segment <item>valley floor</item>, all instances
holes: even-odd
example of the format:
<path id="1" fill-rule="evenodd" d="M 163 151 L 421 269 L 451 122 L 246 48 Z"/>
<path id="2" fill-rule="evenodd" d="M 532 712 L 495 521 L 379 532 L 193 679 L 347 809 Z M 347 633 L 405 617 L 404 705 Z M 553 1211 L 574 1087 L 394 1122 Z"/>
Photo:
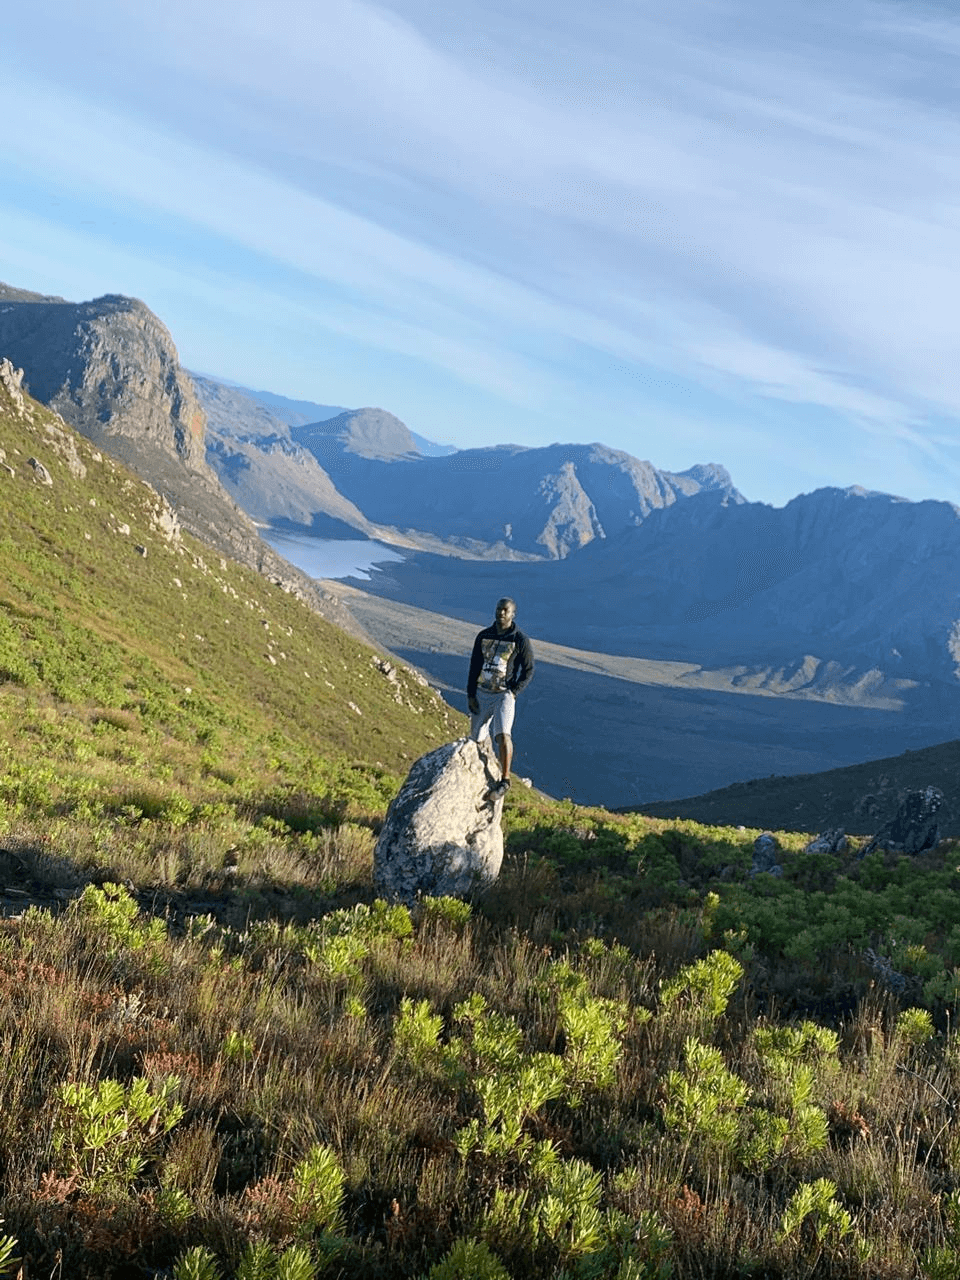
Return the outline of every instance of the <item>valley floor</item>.
<path id="1" fill-rule="evenodd" d="M 799 693 L 734 683 L 735 672 L 706 670 L 694 664 L 612 655 L 557 645 L 533 635 L 538 671 L 520 706 L 516 729 L 517 773 L 531 775 L 536 785 L 550 794 L 609 807 L 647 804 L 692 796 L 753 778 L 813 773 L 879 758 L 944 740 L 949 732 L 908 716 L 893 698 L 874 699 L 875 705 L 845 705 Z M 478 625 L 379 596 L 342 582 L 326 583 L 377 641 L 426 672 L 454 706 L 464 711 L 466 663 Z"/>

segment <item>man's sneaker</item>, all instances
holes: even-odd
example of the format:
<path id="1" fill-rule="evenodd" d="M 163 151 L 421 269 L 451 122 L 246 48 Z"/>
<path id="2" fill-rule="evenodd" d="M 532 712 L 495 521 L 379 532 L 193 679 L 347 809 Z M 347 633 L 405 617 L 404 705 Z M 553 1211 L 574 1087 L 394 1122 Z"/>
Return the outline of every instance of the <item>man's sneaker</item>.
<path id="1" fill-rule="evenodd" d="M 502 778 L 490 788 L 486 795 L 491 799 L 497 799 L 505 795 L 510 786 L 510 778 Z"/>

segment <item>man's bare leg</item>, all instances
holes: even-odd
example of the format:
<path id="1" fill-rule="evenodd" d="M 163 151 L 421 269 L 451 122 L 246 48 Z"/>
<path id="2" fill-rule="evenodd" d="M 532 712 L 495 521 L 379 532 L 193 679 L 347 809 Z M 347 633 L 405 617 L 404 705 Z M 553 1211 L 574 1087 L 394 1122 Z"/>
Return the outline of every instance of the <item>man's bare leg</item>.
<path id="1" fill-rule="evenodd" d="M 497 735 L 496 742 L 500 764 L 503 778 L 509 782 L 513 755 L 512 738 L 508 735 Z"/>

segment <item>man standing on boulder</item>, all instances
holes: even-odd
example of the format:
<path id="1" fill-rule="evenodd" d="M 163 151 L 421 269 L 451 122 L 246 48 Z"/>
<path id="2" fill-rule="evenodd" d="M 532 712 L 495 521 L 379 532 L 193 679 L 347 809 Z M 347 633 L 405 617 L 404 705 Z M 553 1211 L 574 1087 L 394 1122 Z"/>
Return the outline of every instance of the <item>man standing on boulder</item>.
<path id="1" fill-rule="evenodd" d="M 496 605 L 495 622 L 477 634 L 471 656 L 467 685 L 467 700 L 472 719 L 470 737 L 479 742 L 487 727 L 496 747 L 502 771 L 501 779 L 490 790 L 490 797 L 503 796 L 509 787 L 513 750 L 511 734 L 515 711 L 515 696 L 526 687 L 534 674 L 534 656 L 529 640 L 515 625 L 516 605 L 511 598 L 501 598 Z"/>

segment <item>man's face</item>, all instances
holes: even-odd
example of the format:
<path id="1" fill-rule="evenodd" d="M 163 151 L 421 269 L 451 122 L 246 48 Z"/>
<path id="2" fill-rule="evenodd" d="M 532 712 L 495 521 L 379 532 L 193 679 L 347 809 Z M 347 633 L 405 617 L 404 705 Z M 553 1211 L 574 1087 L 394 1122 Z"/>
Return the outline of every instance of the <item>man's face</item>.
<path id="1" fill-rule="evenodd" d="M 513 623 L 515 617 L 516 609 L 514 602 L 508 599 L 501 599 L 497 604 L 495 614 L 495 618 L 497 626 L 500 631 L 508 630 Z"/>

